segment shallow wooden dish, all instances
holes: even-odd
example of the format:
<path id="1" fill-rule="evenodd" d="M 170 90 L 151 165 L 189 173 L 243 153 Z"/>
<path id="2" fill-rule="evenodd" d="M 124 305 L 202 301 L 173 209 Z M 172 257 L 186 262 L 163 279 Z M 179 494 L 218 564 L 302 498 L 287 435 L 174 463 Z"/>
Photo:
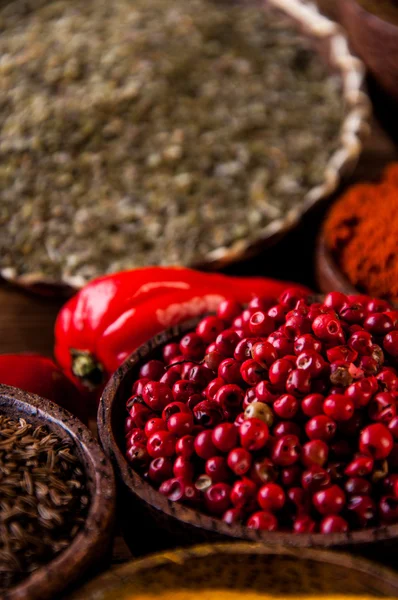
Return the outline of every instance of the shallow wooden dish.
<path id="1" fill-rule="evenodd" d="M 86 472 L 91 501 L 89 510 L 84 528 L 77 534 L 68 548 L 49 563 L 38 570 L 2 596 L 2 600 L 42 600 L 59 598 L 63 590 L 77 581 L 92 568 L 96 570 L 103 564 L 109 552 L 112 538 L 115 504 L 115 486 L 113 472 L 110 464 L 87 428 L 75 417 L 57 405 L 38 396 L 4 385 L 0 385 L 0 412 L 16 419 L 23 417 L 30 423 L 43 424 L 59 436 L 73 441 Z"/>
<path id="2" fill-rule="evenodd" d="M 290 597 L 327 598 L 333 596 L 343 599 L 393 597 L 398 596 L 398 574 L 368 561 L 340 553 L 306 549 L 297 550 L 280 547 L 268 548 L 260 544 L 236 543 L 199 546 L 156 555 L 128 563 L 101 576 L 74 594 L 70 600 L 128 600 L 161 597 L 173 598 L 178 590 L 178 600 L 201 597 L 208 598 L 211 593 L 213 599 L 219 597 L 221 591 L 228 595 L 228 600 L 234 600 L 256 594 L 256 600 L 275 598 L 285 599 Z"/>
<path id="3" fill-rule="evenodd" d="M 330 197 L 339 186 L 342 178 L 353 169 L 362 151 L 362 138 L 369 132 L 370 102 L 364 90 L 364 67 L 361 61 L 351 54 L 344 32 L 337 24 L 326 17 L 320 15 L 313 3 L 302 0 L 242 0 L 248 4 L 256 2 L 261 10 L 263 6 L 275 7 L 285 13 L 312 42 L 315 50 L 321 55 L 330 70 L 341 78 L 344 109 L 340 131 L 340 143 L 338 149 L 331 155 L 324 172 L 322 182 L 307 192 L 299 206 L 290 210 L 281 218 L 271 222 L 259 232 L 255 240 L 244 239 L 238 240 L 227 247 L 220 247 L 206 255 L 200 262 L 188 266 L 210 270 L 218 269 L 232 263 L 252 257 L 268 246 L 275 243 L 297 224 L 312 207 Z M 41 273 L 29 273 L 19 276 L 12 267 L 0 271 L 0 276 L 33 292 L 46 295 L 68 296 L 88 282 L 80 277 L 64 277 L 59 280 L 50 279 Z"/>
<path id="4" fill-rule="evenodd" d="M 319 290 L 324 294 L 334 291 L 338 291 L 348 295 L 370 295 L 366 290 L 358 290 L 349 280 L 336 261 L 326 242 L 325 236 L 322 228 L 317 240 L 315 250 L 315 277 Z M 392 302 L 393 306 L 397 306 L 397 302 Z"/>
<path id="5" fill-rule="evenodd" d="M 338 291 L 347 294 L 359 294 L 360 292 L 352 285 L 335 261 L 326 243 L 324 234 L 322 232 L 318 237 L 315 254 L 315 266 L 316 278 L 319 289 L 326 294 L 332 291 Z"/>
<path id="6" fill-rule="evenodd" d="M 304 534 L 298 535 L 282 532 L 263 532 L 255 531 L 241 525 L 230 525 L 178 503 L 173 502 L 164 497 L 131 468 L 124 457 L 124 433 L 125 403 L 131 389 L 132 384 L 142 363 L 155 356 L 158 348 L 182 333 L 192 329 L 200 319 L 192 319 L 163 332 L 135 351 L 114 374 L 107 385 L 102 396 L 98 412 L 98 429 L 101 442 L 105 452 L 113 463 L 120 488 L 120 524 L 126 540 L 134 553 L 142 554 L 151 550 L 151 538 L 155 537 L 158 547 L 172 547 L 206 541 L 221 541 L 227 538 L 256 541 L 269 545 L 283 545 L 302 548 L 315 547 L 348 549 L 386 561 L 394 561 L 394 553 L 390 547 L 398 547 L 398 524 L 353 532 L 332 534 Z M 144 534 L 137 536 L 141 523 L 145 523 Z"/>
<path id="7" fill-rule="evenodd" d="M 398 101 L 398 63 L 396 59 L 398 52 L 398 26 L 376 15 L 369 12 L 355 0 L 338 0 L 342 23 L 346 29 L 354 50 L 363 60 L 383 88 Z"/>

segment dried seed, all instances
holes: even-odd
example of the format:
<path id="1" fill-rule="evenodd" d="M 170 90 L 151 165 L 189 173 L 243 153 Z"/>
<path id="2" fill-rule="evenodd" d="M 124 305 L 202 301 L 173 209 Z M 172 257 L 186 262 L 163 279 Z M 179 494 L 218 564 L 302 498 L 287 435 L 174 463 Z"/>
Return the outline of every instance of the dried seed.
<path id="1" fill-rule="evenodd" d="M 68 546 L 73 538 L 84 524 L 89 504 L 83 469 L 70 444 L 51 433 L 43 426 L 35 427 L 24 420 L 14 421 L 0 413 L 0 593 L 22 580 Z"/>
<path id="2" fill-rule="evenodd" d="M 68 448 L 69 449 L 61 450 L 58 452 L 58 456 L 62 458 L 68 462 L 74 464 L 78 462 L 78 458 L 70 453 L 70 449 Z"/>
<path id="3" fill-rule="evenodd" d="M 29 472 L 28 471 L 24 471 L 25 488 L 28 495 L 32 495 L 34 490 L 32 478 Z"/>

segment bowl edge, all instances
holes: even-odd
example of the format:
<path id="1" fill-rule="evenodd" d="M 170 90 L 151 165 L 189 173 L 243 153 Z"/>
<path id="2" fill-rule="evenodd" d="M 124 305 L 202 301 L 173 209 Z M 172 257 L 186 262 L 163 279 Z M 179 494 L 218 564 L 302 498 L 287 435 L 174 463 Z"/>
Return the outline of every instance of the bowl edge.
<path id="1" fill-rule="evenodd" d="M 85 457 L 85 472 L 93 479 L 95 492 L 91 496 L 89 509 L 84 527 L 75 537 L 69 547 L 16 586 L 5 593 L 4 600 L 30 600 L 50 598 L 80 578 L 83 573 L 107 550 L 112 537 L 115 512 L 115 481 L 111 464 L 85 425 L 68 411 L 48 400 L 13 387 L 0 384 L 0 408 L 14 406 L 22 415 L 32 415 L 36 417 L 44 417 L 50 429 L 52 424 L 64 430 Z M 56 585 L 61 572 L 65 585 Z"/>

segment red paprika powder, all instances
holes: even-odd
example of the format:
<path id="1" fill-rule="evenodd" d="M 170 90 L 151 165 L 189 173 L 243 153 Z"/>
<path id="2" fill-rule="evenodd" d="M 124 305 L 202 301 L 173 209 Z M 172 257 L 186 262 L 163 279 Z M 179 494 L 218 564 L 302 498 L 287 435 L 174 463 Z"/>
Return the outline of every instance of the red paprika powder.
<path id="1" fill-rule="evenodd" d="M 334 204 L 324 224 L 324 231 L 327 244 L 339 266 L 352 284 L 359 290 L 372 296 L 384 298 L 394 302 L 398 301 L 398 162 L 387 167 L 382 182 L 373 184 L 369 183 L 354 185 Z"/>

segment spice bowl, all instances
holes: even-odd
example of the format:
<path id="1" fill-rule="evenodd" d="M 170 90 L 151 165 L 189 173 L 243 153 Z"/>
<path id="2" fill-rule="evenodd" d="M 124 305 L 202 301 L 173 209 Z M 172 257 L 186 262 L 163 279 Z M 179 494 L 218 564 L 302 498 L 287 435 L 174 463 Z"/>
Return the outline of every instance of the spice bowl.
<path id="1" fill-rule="evenodd" d="M 151 548 L 151 539 L 156 538 L 158 546 L 166 548 L 206 541 L 224 541 L 228 538 L 251 541 L 260 541 L 268 546 L 276 546 L 280 545 L 299 548 L 345 549 L 389 563 L 395 563 L 393 548 L 397 548 L 398 524 L 382 526 L 337 533 L 306 533 L 296 534 L 284 531 L 268 531 L 254 530 L 235 522 L 231 524 L 187 506 L 170 500 L 160 493 L 135 470 L 129 464 L 125 457 L 124 425 L 126 412 L 126 399 L 130 396 L 133 383 L 136 380 L 139 368 L 150 359 L 159 357 L 159 349 L 165 344 L 194 329 L 200 319 L 193 319 L 160 334 L 136 350 L 113 375 L 105 389 L 101 399 L 98 414 L 98 427 L 100 439 L 105 452 L 113 463 L 120 489 L 120 520 L 122 531 L 127 542 L 135 555 L 144 553 Z M 146 525 L 145 530 L 146 534 L 137 539 L 137 530 L 144 521 Z"/>
<path id="2" fill-rule="evenodd" d="M 115 487 L 112 467 L 87 428 L 75 417 L 57 405 L 40 397 L 9 386 L 0 385 L 0 416 L 18 423 L 23 429 L 27 426 L 18 420 L 22 420 L 35 428 L 24 434 L 29 436 L 33 433 L 35 439 L 40 439 L 43 448 L 51 436 L 60 442 L 52 448 L 60 448 L 69 464 L 78 465 L 81 480 L 88 498 L 88 505 L 80 526 L 76 533 L 72 534 L 69 545 L 64 544 L 48 562 L 44 562 L 29 575 L 4 591 L 2 596 L 3 600 L 44 600 L 59 597 L 66 588 L 70 588 L 84 576 L 92 575 L 105 565 L 110 557 L 110 547 L 112 539 L 115 502 Z M 44 468 L 39 464 L 43 472 L 40 480 L 32 480 L 32 476 L 25 472 L 27 494 L 31 505 L 37 502 L 38 513 L 42 518 L 58 524 L 60 517 L 50 511 L 47 504 L 39 504 L 50 496 L 56 506 L 63 507 L 64 497 L 59 500 L 59 484 L 53 483 L 53 473 L 44 473 L 45 469 L 56 463 L 56 450 L 46 449 L 48 460 Z M 69 519 L 77 513 L 79 505 L 75 504 L 75 509 L 62 518 L 61 525 L 64 533 L 69 525 Z M 73 470 L 71 477 L 76 479 L 68 489 L 79 490 L 77 471 Z M 35 437 L 44 425 L 44 438 Z M 7 437 L 2 438 L 3 449 Z M 1 501 L 6 502 L 7 492 Z M 22 535 L 20 528 L 15 535 Z M 22 434 L 17 434 L 16 438 L 21 438 Z M 31 448 L 31 457 L 35 454 Z M 18 529 L 14 523 L 14 532 Z M 5 561 L 5 553 L 1 561 Z M 32 440 L 25 442 L 32 444 Z"/>
<path id="3" fill-rule="evenodd" d="M 326 294 L 332 291 L 338 291 L 348 295 L 354 295 L 360 293 L 350 282 L 341 270 L 334 259 L 330 250 L 326 242 L 324 234 L 321 232 L 317 241 L 315 253 L 315 263 L 316 279 L 320 290 Z"/>
<path id="4" fill-rule="evenodd" d="M 54 109 L 59 128 L 43 117 L 43 127 L 36 128 L 35 146 L 47 148 L 46 136 L 55 137 L 53 153 L 36 163 L 28 152 L 27 167 L 20 172 L 20 186 L 30 188 L 33 214 L 55 215 L 53 221 L 39 222 L 25 242 L 25 206 L 14 212 L 12 227 L 4 231 L 4 260 L 0 261 L 0 276 L 39 293 L 68 293 L 105 272 L 115 272 L 147 264 L 178 264 L 213 270 L 255 255 L 294 228 L 306 212 L 336 191 L 343 176 L 354 166 L 362 150 L 362 139 L 369 129 L 370 102 L 363 89 L 364 71 L 361 61 L 351 54 L 343 30 L 334 22 L 319 14 L 313 4 L 302 0 L 269 0 L 260 4 L 254 1 L 239 3 L 177 3 L 170 14 L 161 19 L 155 4 L 137 3 L 152 14 L 154 25 L 153 41 L 145 28 L 137 37 L 130 30 L 141 19 L 117 21 L 108 27 L 115 33 L 123 24 L 123 34 L 112 39 L 98 35 L 91 45 L 106 54 L 100 39 L 124 45 L 111 56 L 124 55 L 125 65 L 115 64 L 97 72 L 101 85 L 91 88 L 84 77 L 86 60 L 94 59 L 88 70 L 95 68 L 97 56 L 92 57 L 84 49 L 78 58 L 69 47 L 71 64 L 79 63 L 81 70 L 62 107 L 47 89 L 45 99 L 49 115 Z M 159 74 L 152 50 L 157 43 L 159 23 L 175 23 L 181 37 L 163 31 L 165 63 Z M 150 79 L 130 83 L 131 61 L 125 54 L 141 36 L 144 47 L 149 35 L 149 49 L 132 68 Z M 55 56 L 47 35 L 55 31 L 38 17 L 31 30 L 39 37 L 41 30 L 54 61 L 64 62 L 64 57 Z M 15 68 L 15 79 L 30 82 L 30 72 L 10 57 L 9 69 Z M 21 143 L 30 148 L 28 140 L 14 140 L 10 133 L 8 158 L 15 149 L 18 163 Z M 79 140 L 79 152 L 67 148 L 71 123 Z M 31 10 L 17 25 L 25 34 L 36 17 Z M 135 160 L 131 153 L 131 141 L 139 134 L 149 145 L 133 144 L 140 151 Z M 98 18 L 98 32 L 106 21 L 95 9 L 91 19 L 83 19 L 84 25 Z M 103 122 L 103 102 L 112 107 L 112 123 Z M 170 58 L 165 49 L 167 39 L 177 41 L 182 47 L 170 49 Z M 247 98 L 240 96 L 230 105 L 234 90 L 249 90 Z M 183 35 L 188 40 L 202 40 L 185 53 Z M 63 18 L 63 2 L 51 14 L 51 19 Z M 48 177 L 52 201 L 40 191 Z M 203 57 L 213 56 L 216 50 L 217 63 L 199 64 Z M 205 102 L 190 116 L 189 111 L 199 97 Z M 22 105 L 19 112 L 13 109 L 13 119 L 28 114 Z M 178 105 L 178 97 L 184 104 L 174 112 L 163 102 Z M 196 70 L 189 81 L 193 65 L 203 74 L 198 87 Z M 275 11 L 275 25 L 261 33 Z M 275 35 L 280 29 L 279 18 L 286 24 L 286 34 Z M 164 124 L 163 117 L 176 113 L 175 119 Z M 10 241 L 6 239 L 11 231 L 22 234 Z M 20 125 L 20 131 L 30 131 L 30 122 Z M 228 40 L 239 41 L 235 61 L 235 49 Z M 34 244 L 38 234 L 43 236 L 43 245 Z M 9 28 L 4 35 L 12 37 L 13 18 Z M 243 80 L 229 82 L 236 72 Z M 175 102 L 170 93 L 182 90 Z M 104 158 L 96 164 L 93 158 L 97 153 Z M 155 118 L 140 118 L 151 110 Z M 179 14 L 196 6 L 196 13 Z M 255 97 L 248 88 L 253 78 Z M 105 99 L 98 89 L 110 90 Z M 33 182 L 23 183 L 25 172 Z M 223 97 L 219 110 L 213 103 Z M 152 86 L 163 91 L 152 95 Z M 26 98 L 7 89 L 13 97 Z M 80 172 L 82 181 L 70 174 Z M 154 123 L 154 130 L 141 129 Z M 71 203 L 63 202 L 67 192 Z M 293 154 L 288 153 L 299 139 Z M 118 92 L 114 92 L 113 72 Z M 141 70 L 140 63 L 151 66 Z M 128 73 L 127 83 L 121 71 Z M 272 57 L 270 49 L 279 51 Z M 93 137 L 92 131 L 103 132 Z"/>
<path id="5" fill-rule="evenodd" d="M 385 91 L 398 100 L 398 66 L 395 58 L 398 52 L 398 26 L 377 15 L 370 12 L 355 0 L 339 0 L 338 4 L 342 23 L 348 32 L 348 36 L 354 50 L 362 59 Z"/>
<path id="6" fill-rule="evenodd" d="M 321 226 L 317 242 L 315 256 L 318 285 L 322 292 L 339 291 L 349 295 L 364 294 L 383 299 L 395 304 L 398 293 L 396 283 L 396 252 L 394 216 L 398 205 L 397 198 L 397 163 L 390 163 L 384 170 L 382 177 L 377 182 L 365 182 L 350 186 L 332 205 Z M 380 211 L 374 213 L 373 206 L 381 206 Z"/>
<path id="7" fill-rule="evenodd" d="M 209 600 L 224 599 L 270 600 L 270 598 L 326 598 L 339 597 L 348 599 L 363 598 L 397 597 L 398 591 L 398 577 L 396 573 L 366 560 L 340 553 L 306 549 L 297 550 L 280 547 L 272 548 L 253 543 L 231 543 L 198 546 L 155 555 L 128 563 L 101 576 L 84 587 L 72 596 L 71 600 L 131 600 L 173 597 L 178 600 L 203 596 Z"/>

